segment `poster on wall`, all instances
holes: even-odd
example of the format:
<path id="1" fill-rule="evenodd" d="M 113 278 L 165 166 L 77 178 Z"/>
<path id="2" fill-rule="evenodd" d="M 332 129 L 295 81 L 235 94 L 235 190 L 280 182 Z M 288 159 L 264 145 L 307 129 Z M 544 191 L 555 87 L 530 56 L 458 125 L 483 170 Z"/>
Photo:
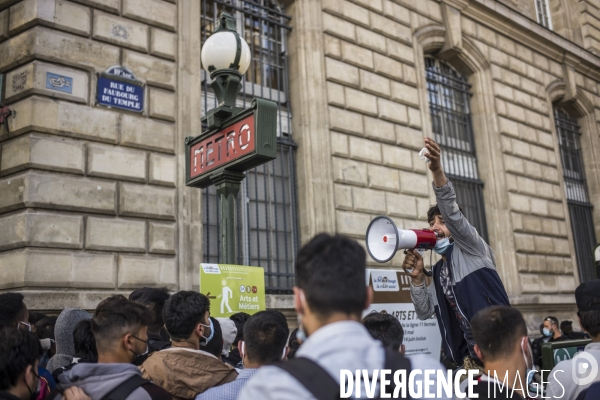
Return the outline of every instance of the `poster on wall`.
<path id="1" fill-rule="evenodd" d="M 264 269 L 259 267 L 223 264 L 214 264 L 202 263 L 200 267 L 200 274 L 199 291 L 210 299 L 210 314 L 214 317 L 228 317 L 235 313 L 244 312 L 252 315 L 259 311 L 265 310 L 265 292 Z"/>
<path id="2" fill-rule="evenodd" d="M 404 343 L 407 356 L 418 354 L 424 354 L 439 360 L 441 349 L 441 336 L 435 316 L 430 319 L 422 321 L 417 316 L 410 295 L 410 277 L 402 271 L 390 270 L 366 269 L 366 280 L 368 285 L 373 288 L 373 303 L 363 312 L 363 317 L 372 312 L 386 313 L 395 316 L 401 324 L 404 330 Z"/>

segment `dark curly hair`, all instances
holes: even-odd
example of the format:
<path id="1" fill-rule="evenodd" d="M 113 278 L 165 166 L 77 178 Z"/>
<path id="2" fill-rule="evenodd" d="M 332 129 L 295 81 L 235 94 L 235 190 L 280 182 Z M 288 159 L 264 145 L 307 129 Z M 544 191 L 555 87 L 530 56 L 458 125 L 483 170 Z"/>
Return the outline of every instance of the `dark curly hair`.
<path id="1" fill-rule="evenodd" d="M 163 319 L 168 332 L 172 339 L 181 340 L 187 339 L 191 336 L 194 329 L 199 323 L 204 323 L 203 318 L 206 312 L 209 311 L 210 301 L 206 296 L 200 293 L 192 291 L 180 291 L 172 296 L 165 304 L 163 310 Z"/>
<path id="2" fill-rule="evenodd" d="M 154 316 L 154 320 L 148 329 L 152 332 L 158 332 L 163 327 L 164 323 L 162 316 L 162 312 L 164 307 L 165 302 L 169 299 L 170 295 L 166 287 L 156 288 L 145 287 L 132 292 L 129 296 L 130 300 L 145 304 L 150 308 Z"/>
<path id="3" fill-rule="evenodd" d="M 23 301 L 23 295 L 19 293 L 10 292 L 6 293 L 0 294 L 0 329 L 8 327 L 12 327 L 16 328 L 18 323 L 17 319 L 23 314 L 26 307 Z"/>
<path id="4" fill-rule="evenodd" d="M 282 354 L 287 342 L 289 330 L 285 316 L 280 311 L 274 310 L 267 310 L 258 312 L 250 317 L 244 327 L 244 339 L 247 354 L 249 359 L 262 365 L 279 361 L 281 360 Z"/>
<path id="5" fill-rule="evenodd" d="M 395 351 L 398 351 L 403 342 L 404 332 L 402 325 L 397 318 L 390 314 L 385 314 L 377 312 L 372 312 L 363 318 L 362 322 L 373 338 L 382 342 L 385 347 L 389 347 Z"/>
<path id="6" fill-rule="evenodd" d="M 19 378 L 23 375 L 29 365 L 36 367 L 35 363 L 44 352 L 39 341 L 34 334 L 26 331 L 14 329 L 0 329 L 0 390 L 6 391 L 11 387 L 16 386 Z"/>

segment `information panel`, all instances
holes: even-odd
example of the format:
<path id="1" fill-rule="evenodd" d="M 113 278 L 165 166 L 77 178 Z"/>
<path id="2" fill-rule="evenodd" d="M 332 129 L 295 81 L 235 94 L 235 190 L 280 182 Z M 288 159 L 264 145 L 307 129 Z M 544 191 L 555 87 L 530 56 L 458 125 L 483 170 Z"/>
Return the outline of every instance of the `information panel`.
<path id="1" fill-rule="evenodd" d="M 418 354 L 428 355 L 436 359 L 440 359 L 441 345 L 441 336 L 436 317 L 423 321 L 418 319 L 410 295 L 410 277 L 402 271 L 390 270 L 366 269 L 366 283 L 373 288 L 374 294 L 373 303 L 363 312 L 363 317 L 370 313 L 375 312 L 390 314 L 398 319 L 404 330 L 404 343 L 407 356 Z"/>
<path id="2" fill-rule="evenodd" d="M 264 269 L 260 267 L 255 267 L 224 264 L 210 264 L 202 263 L 200 267 L 200 292 L 208 296 L 210 300 L 210 314 L 214 317 L 228 317 L 237 312 L 245 312 L 251 315 L 259 311 L 265 310 L 265 292 Z"/>

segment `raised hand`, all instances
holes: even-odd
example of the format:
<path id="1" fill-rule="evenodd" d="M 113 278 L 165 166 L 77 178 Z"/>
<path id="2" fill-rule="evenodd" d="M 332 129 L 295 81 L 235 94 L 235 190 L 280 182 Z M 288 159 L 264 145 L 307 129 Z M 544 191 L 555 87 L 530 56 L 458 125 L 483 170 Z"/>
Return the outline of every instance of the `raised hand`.
<path id="1" fill-rule="evenodd" d="M 442 187 L 447 183 L 447 179 L 443 171 L 441 160 L 441 148 L 432 138 L 426 137 L 424 140 L 426 148 L 429 154 L 426 153 L 425 155 L 430 161 L 428 164 L 429 169 L 433 172 L 433 180 L 436 187 Z"/>

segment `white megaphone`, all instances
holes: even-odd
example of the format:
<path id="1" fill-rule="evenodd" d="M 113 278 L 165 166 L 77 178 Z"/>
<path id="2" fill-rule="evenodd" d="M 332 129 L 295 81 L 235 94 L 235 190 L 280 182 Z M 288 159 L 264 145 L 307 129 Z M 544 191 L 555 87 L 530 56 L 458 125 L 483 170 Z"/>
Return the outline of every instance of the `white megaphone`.
<path id="1" fill-rule="evenodd" d="M 424 229 L 398 230 L 395 224 L 389 217 L 384 216 L 380 216 L 373 219 L 368 226 L 366 234 L 366 244 L 369 255 L 376 261 L 380 263 L 384 263 L 390 261 L 398 250 L 403 249 L 418 249 L 425 250 L 434 248 L 438 238 L 436 233 L 432 230 Z"/>

